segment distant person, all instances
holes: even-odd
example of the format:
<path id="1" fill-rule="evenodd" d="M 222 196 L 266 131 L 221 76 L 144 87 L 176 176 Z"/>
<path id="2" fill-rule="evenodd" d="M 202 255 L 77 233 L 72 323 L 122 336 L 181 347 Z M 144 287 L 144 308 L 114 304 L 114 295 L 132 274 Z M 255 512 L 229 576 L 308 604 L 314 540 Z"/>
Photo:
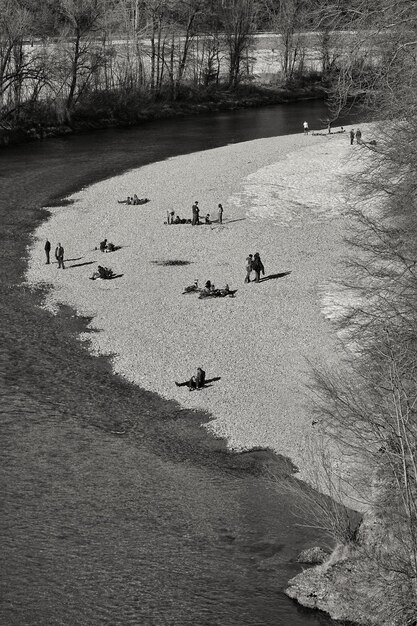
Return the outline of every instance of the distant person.
<path id="1" fill-rule="evenodd" d="M 46 256 L 46 264 L 50 264 L 50 258 L 51 244 L 49 240 L 46 240 L 44 248 Z"/>
<path id="2" fill-rule="evenodd" d="M 180 383 L 176 381 L 175 382 L 176 386 L 180 387 L 182 386 L 186 386 L 188 387 L 190 391 L 195 390 L 197 387 L 196 377 L 194 376 L 193 375 L 190 379 L 184 382 Z"/>
<path id="3" fill-rule="evenodd" d="M 106 239 L 101 242 L 100 243 L 100 247 L 99 245 L 100 251 L 104 253 L 106 249 L 107 245 L 107 239 Z"/>
<path id="4" fill-rule="evenodd" d="M 260 274 L 264 275 L 265 273 L 263 264 L 260 257 L 259 253 L 255 253 L 252 264 L 252 269 L 253 269 L 255 273 L 255 277 L 254 282 L 259 282 L 260 278 Z"/>
<path id="5" fill-rule="evenodd" d="M 356 136 L 356 142 L 357 144 L 361 144 L 362 140 L 362 134 L 360 130 L 361 129 L 357 129 L 355 136 Z"/>
<path id="6" fill-rule="evenodd" d="M 350 136 L 350 145 L 353 145 L 355 137 L 355 133 L 354 129 L 351 129 L 349 134 Z"/>
<path id="7" fill-rule="evenodd" d="M 309 132 L 309 126 L 307 121 L 305 121 L 303 122 L 303 126 L 304 134 L 306 134 L 306 136 Z"/>
<path id="8" fill-rule="evenodd" d="M 132 204 L 137 205 L 135 204 L 139 204 L 139 199 L 137 195 L 135 193 L 132 199 Z"/>
<path id="9" fill-rule="evenodd" d="M 223 214 L 223 209 L 222 204 L 219 203 L 218 206 L 218 223 L 222 224 Z"/>
<path id="10" fill-rule="evenodd" d="M 210 224 L 212 223 L 210 219 L 210 214 L 208 213 L 205 217 L 205 224 L 211 225 Z"/>
<path id="11" fill-rule="evenodd" d="M 198 201 L 195 201 L 192 207 L 192 225 L 198 225 L 199 223 L 199 212 Z"/>
<path id="12" fill-rule="evenodd" d="M 201 368 L 197 368 L 196 383 L 196 387 L 199 389 L 205 386 L 205 371 Z"/>
<path id="13" fill-rule="evenodd" d="M 64 262 L 64 249 L 60 242 L 58 244 L 55 250 L 55 256 L 58 262 L 58 268 L 60 268 L 65 269 Z"/>
<path id="14" fill-rule="evenodd" d="M 250 255 L 246 258 L 245 270 L 246 268 L 246 274 L 244 282 L 247 283 L 251 282 L 251 274 L 253 267 L 253 258 L 252 254 L 248 254 Z"/>
<path id="15" fill-rule="evenodd" d="M 332 124 L 331 120 L 328 120 L 327 122 L 327 126 L 328 132 L 330 135 L 331 131 L 331 128 Z"/>
<path id="16" fill-rule="evenodd" d="M 207 293 L 210 293 L 214 287 L 209 279 L 208 282 L 207 280 L 204 287 L 204 291 Z"/>

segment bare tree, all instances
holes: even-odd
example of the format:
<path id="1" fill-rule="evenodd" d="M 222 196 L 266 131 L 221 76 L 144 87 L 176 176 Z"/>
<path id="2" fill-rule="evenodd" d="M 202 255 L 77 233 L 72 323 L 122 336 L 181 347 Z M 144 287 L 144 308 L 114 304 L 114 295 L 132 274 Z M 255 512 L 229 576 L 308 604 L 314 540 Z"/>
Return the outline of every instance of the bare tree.
<path id="1" fill-rule="evenodd" d="M 223 0 L 221 3 L 220 13 L 224 31 L 224 35 L 229 57 L 229 87 L 236 87 L 241 80 L 242 63 L 252 42 L 252 37 L 256 29 L 256 25 L 257 5 L 255 0 Z"/>

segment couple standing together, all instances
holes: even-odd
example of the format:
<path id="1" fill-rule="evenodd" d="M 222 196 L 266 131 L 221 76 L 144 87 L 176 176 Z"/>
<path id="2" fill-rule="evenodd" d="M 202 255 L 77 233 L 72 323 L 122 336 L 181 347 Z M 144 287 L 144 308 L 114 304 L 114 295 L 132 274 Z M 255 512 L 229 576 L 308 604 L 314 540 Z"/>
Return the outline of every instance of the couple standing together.
<path id="1" fill-rule="evenodd" d="M 64 249 L 61 244 L 62 243 L 58 243 L 56 248 L 55 251 L 55 258 L 57 259 L 58 263 L 58 268 L 66 269 L 65 268 L 64 263 Z M 47 239 L 44 248 L 46 256 L 46 264 L 50 264 L 50 260 L 51 244 Z"/>
<path id="2" fill-rule="evenodd" d="M 259 253 L 255 253 L 254 255 L 250 254 L 249 255 L 246 260 L 246 272 L 245 283 L 251 282 L 251 274 L 253 270 L 255 273 L 255 277 L 254 282 L 260 282 L 260 274 L 265 275 L 264 266 L 260 257 Z"/>

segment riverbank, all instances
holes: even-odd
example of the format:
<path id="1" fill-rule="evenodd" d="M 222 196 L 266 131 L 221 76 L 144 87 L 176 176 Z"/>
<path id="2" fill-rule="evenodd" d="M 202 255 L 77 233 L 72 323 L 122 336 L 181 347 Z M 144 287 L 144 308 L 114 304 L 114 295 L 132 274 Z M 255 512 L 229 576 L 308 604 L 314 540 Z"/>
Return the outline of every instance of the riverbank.
<path id="1" fill-rule="evenodd" d="M 75 337 L 85 331 L 89 320 L 77 318 L 68 306 L 53 316 L 39 306 L 44 292 L 21 285 L 27 259 L 26 247 L 36 226 L 48 216 L 40 207 L 68 192 L 150 160 L 158 153 L 160 159 L 197 146 L 236 140 L 236 133 L 227 132 L 226 120 L 238 128 L 239 136 L 250 136 L 248 126 L 259 132 L 259 119 L 273 115 L 275 129 L 280 110 L 220 116 L 222 134 L 204 120 L 185 120 L 175 124 L 161 123 L 148 130 L 102 133 L 11 148 L 2 158 L 3 195 L 0 199 L 0 219 L 3 226 L 0 309 L 4 322 L 0 358 L 2 407 L 3 525 L 3 599 L 0 616 L 6 624 L 61 623 L 67 625 L 88 621 L 92 626 L 119 622 L 125 625 L 171 623 L 176 626 L 192 626 L 202 621 L 239 626 L 290 624 L 294 626 L 322 626 L 324 615 L 301 609 L 282 593 L 287 581 L 301 569 L 295 558 L 300 549 L 327 540 L 319 530 L 305 527 L 293 513 L 294 501 L 281 486 L 289 483 L 288 467 L 273 486 L 263 477 L 278 466 L 267 453 L 232 454 L 222 441 L 209 436 L 200 425 L 210 415 L 183 408 L 112 374 L 108 358 L 91 356 Z M 309 120 L 322 117 L 310 111 Z M 295 113 L 296 120 L 304 119 L 304 113 Z"/>
<path id="2" fill-rule="evenodd" d="M 187 409 L 207 411 L 212 416 L 207 429 L 217 437 L 225 437 L 231 450 L 269 448 L 293 461 L 306 481 L 314 470 L 309 464 L 308 449 L 315 434 L 305 391 L 309 378 L 309 363 L 338 363 L 336 340 L 321 309 L 344 252 L 343 237 L 346 221 L 341 183 L 350 159 L 360 147 L 350 146 L 347 133 L 322 134 L 279 137 L 238 144 L 155 163 L 92 186 L 70 197 L 72 206 L 51 208 L 52 218 L 37 229 L 27 276 L 29 283 L 54 285 L 46 298 L 46 306 L 53 310 L 62 302 L 72 305 L 80 314 L 91 318 L 90 332 L 82 334 L 94 353 L 110 354 L 115 371 L 141 387 L 178 402 Z M 166 211 L 174 209 L 180 216 L 189 217 L 192 200 L 199 199 L 202 215 L 209 211 L 214 219 L 218 201 L 224 205 L 224 224 L 166 226 Z M 235 298 L 200 301 L 195 295 L 182 295 L 183 288 L 197 279 L 238 290 Z M 63 243 L 69 259 L 65 272 L 44 264 L 43 243 L 46 238 Z M 203 392 L 190 394 L 186 388 L 175 388 L 174 381 L 187 379 L 197 366 L 203 366 L 209 378 L 221 378 Z M 243 284 L 245 259 L 249 252 L 260 252 L 266 268 L 266 279 L 259 284 Z M 88 280 L 98 262 L 111 267 L 120 278 L 108 282 Z M 116 201 L 133 193 L 151 198 L 144 206 L 127 206 Z M 104 237 L 122 248 L 115 253 L 104 255 L 95 249 Z"/>
<path id="3" fill-rule="evenodd" d="M 132 93 L 127 99 L 116 92 L 103 94 L 96 94 L 84 103 L 80 103 L 74 113 L 70 122 L 58 122 L 55 112 L 41 109 L 38 114 L 32 115 L 25 124 L 20 124 L 17 128 L 0 129 L 0 147 L 30 141 L 38 141 L 53 137 L 59 137 L 109 128 L 126 128 L 139 125 L 149 121 L 196 115 L 279 104 L 299 102 L 305 100 L 322 100 L 326 97 L 324 88 L 319 82 L 304 86 L 300 85 L 289 88 L 274 88 L 251 85 L 239 87 L 234 90 L 223 89 L 192 91 L 175 100 L 164 98 L 155 101 L 139 93 Z"/>

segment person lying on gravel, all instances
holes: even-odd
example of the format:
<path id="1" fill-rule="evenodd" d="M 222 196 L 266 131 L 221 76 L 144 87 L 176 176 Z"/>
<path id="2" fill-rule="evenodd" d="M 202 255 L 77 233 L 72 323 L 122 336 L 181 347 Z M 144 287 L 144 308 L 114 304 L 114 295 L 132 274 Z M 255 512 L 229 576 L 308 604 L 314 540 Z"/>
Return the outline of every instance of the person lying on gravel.
<path id="1" fill-rule="evenodd" d="M 139 205 L 144 204 L 150 201 L 148 198 L 139 198 L 136 194 L 132 197 L 128 197 L 127 200 L 118 200 L 117 202 L 122 204 L 135 205 Z"/>
<path id="2" fill-rule="evenodd" d="M 230 290 L 229 286 L 227 283 L 224 288 L 220 289 L 215 289 L 213 284 L 210 289 L 206 288 L 202 290 L 200 294 L 199 299 L 207 298 L 211 298 L 231 296 L 233 297 L 237 290 Z"/>
<path id="3" fill-rule="evenodd" d="M 196 279 L 192 285 L 185 287 L 183 293 L 189 293 L 197 291 L 200 291 L 198 284 L 198 279 Z"/>

